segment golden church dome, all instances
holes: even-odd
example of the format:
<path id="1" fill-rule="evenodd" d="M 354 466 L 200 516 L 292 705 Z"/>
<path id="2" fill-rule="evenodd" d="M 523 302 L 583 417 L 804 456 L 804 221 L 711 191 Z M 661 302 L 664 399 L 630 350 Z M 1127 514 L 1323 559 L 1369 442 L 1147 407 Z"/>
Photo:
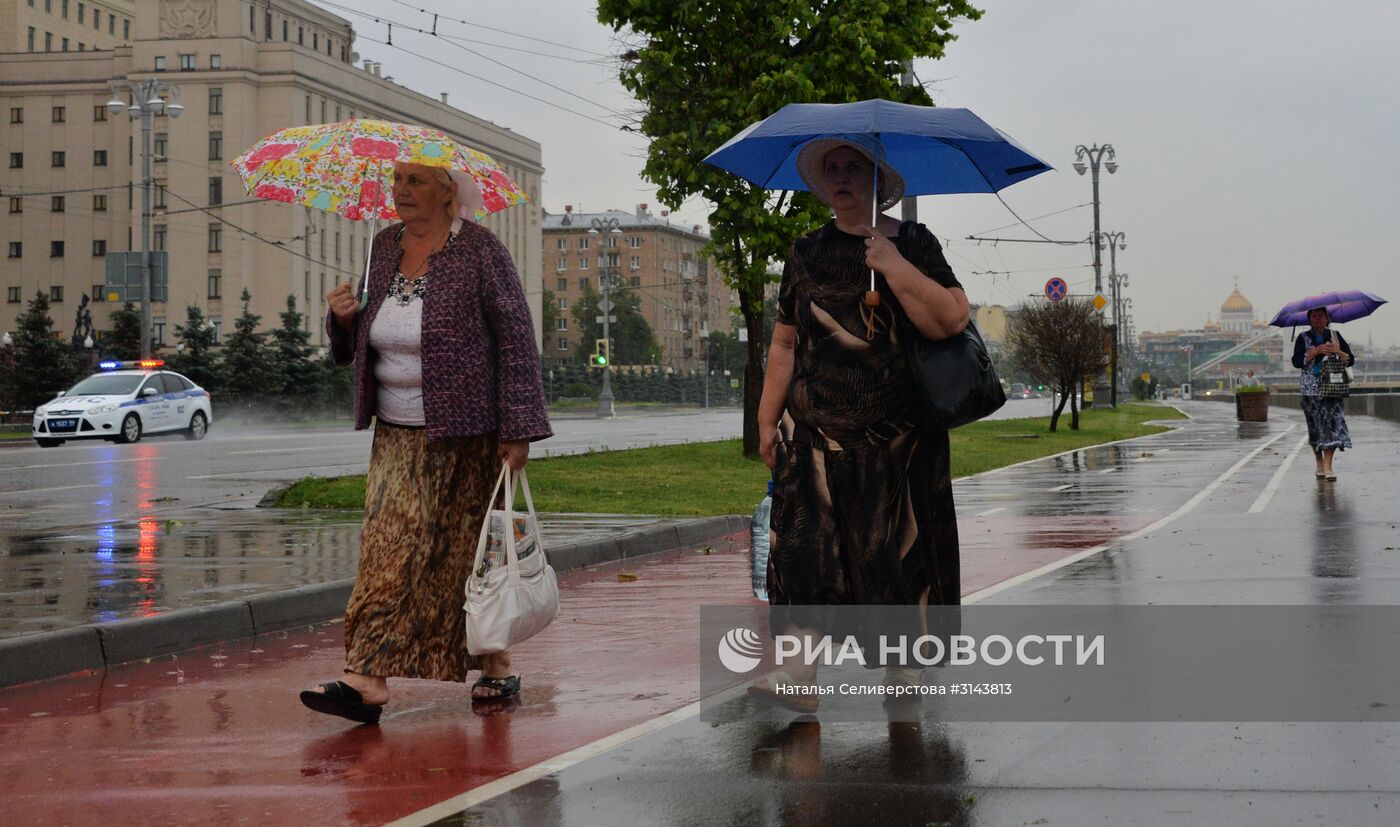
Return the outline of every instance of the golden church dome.
<path id="1" fill-rule="evenodd" d="M 1240 312 L 1253 313 L 1253 305 L 1235 288 L 1232 293 L 1221 306 L 1221 313 Z"/>

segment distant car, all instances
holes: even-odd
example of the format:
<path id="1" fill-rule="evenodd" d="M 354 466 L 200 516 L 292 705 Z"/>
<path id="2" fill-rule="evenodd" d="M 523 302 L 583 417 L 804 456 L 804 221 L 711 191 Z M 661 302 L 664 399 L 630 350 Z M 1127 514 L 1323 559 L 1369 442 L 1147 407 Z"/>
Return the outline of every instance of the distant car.
<path id="1" fill-rule="evenodd" d="M 40 447 L 55 447 L 69 440 L 102 439 L 119 443 L 135 443 L 145 435 L 183 433 L 188 439 L 199 440 L 205 436 L 213 419 L 209 393 L 178 373 L 163 370 L 164 362 L 158 359 L 132 362 L 103 362 L 99 372 L 86 378 L 53 400 L 35 409 L 31 435 Z"/>
<path id="2" fill-rule="evenodd" d="M 1013 383 L 1008 397 L 1014 399 L 1021 399 L 1028 398 L 1026 386 L 1022 383 Z"/>

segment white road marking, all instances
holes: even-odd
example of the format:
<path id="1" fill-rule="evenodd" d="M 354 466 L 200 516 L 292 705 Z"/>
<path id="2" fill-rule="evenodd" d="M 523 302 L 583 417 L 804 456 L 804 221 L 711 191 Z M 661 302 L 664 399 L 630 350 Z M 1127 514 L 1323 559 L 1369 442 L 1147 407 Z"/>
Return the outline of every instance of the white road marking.
<path id="1" fill-rule="evenodd" d="M 1247 513 L 1259 513 L 1266 509 L 1282 482 L 1288 470 L 1296 457 L 1304 446 L 1308 444 L 1308 436 L 1303 436 L 1281 464 L 1266 486 L 1264 490 L 1249 509 Z"/>
<path id="2" fill-rule="evenodd" d="M 1001 512 L 1006 510 L 1006 507 L 996 507 L 984 511 L 974 516 L 981 517 L 990 516 L 990 515 Z"/>
<path id="3" fill-rule="evenodd" d="M 29 494 L 60 491 L 65 491 L 88 488 L 101 487 L 97 484 L 79 484 L 47 488 L 29 489 L 6 491 L 0 491 L 0 496 L 19 494 Z"/>
<path id="4" fill-rule="evenodd" d="M 298 466 L 289 468 L 257 469 L 250 469 L 242 471 L 215 474 L 187 476 L 186 479 L 193 480 L 228 478 L 237 478 L 242 477 L 252 479 L 253 475 L 317 469 L 344 468 L 353 468 L 360 467 L 368 462 L 368 456 L 363 460 L 346 463 L 312 465 L 308 466 Z"/>
<path id="5" fill-rule="evenodd" d="M 1114 467 L 1115 468 L 1110 468 L 1102 470 L 1098 473 L 1104 474 L 1113 473 L 1119 470 L 1118 468 Z"/>
<path id="6" fill-rule="evenodd" d="M 41 464 L 18 466 L 11 466 L 0 468 L 0 470 L 23 470 L 70 467 L 150 461 L 161 459 L 159 455 L 122 459 L 112 459 L 67 463 Z"/>
<path id="7" fill-rule="evenodd" d="M 1073 487 L 1073 484 L 1065 484 L 1058 486 L 1047 489 L 1048 491 L 1055 492 L 1063 491 Z"/>
<path id="8" fill-rule="evenodd" d="M 329 445 L 295 448 L 270 449 L 235 451 L 228 452 L 227 456 L 244 455 L 277 454 L 314 451 L 329 451 L 344 448 L 366 448 L 368 443 L 362 442 Z"/>

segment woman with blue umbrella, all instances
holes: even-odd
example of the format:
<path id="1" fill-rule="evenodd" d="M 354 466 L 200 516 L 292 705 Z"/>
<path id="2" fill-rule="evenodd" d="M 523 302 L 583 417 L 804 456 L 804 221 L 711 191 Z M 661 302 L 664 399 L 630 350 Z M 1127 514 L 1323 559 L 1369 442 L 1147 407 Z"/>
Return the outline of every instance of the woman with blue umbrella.
<path id="1" fill-rule="evenodd" d="M 793 104 L 746 129 L 705 160 L 766 188 L 809 190 L 832 210 L 833 220 L 795 243 L 785 263 L 759 413 L 760 451 L 774 478 L 768 584 L 773 632 L 800 635 L 830 631 L 831 615 L 824 607 L 957 605 L 960 601 L 960 564 L 948 432 L 922 423 L 908 353 L 916 338 L 943 339 L 960 334 L 969 322 L 969 301 L 943 255 L 938 241 L 925 226 L 882 215 L 906 194 L 991 192 L 1050 168 L 966 110 L 923 107 L 873 100 L 850 104 Z M 806 712 L 816 708 L 816 696 L 781 691 L 782 684 L 810 682 L 816 667 L 791 667 L 764 675 L 749 688 L 752 694 Z M 918 672 L 895 669 L 886 678 L 896 682 L 918 682 Z"/>

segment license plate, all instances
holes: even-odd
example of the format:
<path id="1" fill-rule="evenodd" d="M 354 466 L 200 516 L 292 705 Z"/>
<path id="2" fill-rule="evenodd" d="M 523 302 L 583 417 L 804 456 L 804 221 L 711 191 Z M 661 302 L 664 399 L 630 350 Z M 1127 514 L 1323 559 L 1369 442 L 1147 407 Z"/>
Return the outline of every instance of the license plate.
<path id="1" fill-rule="evenodd" d="M 78 423 L 78 419 L 50 419 L 48 422 L 48 428 L 50 432 L 71 432 L 76 430 Z"/>

